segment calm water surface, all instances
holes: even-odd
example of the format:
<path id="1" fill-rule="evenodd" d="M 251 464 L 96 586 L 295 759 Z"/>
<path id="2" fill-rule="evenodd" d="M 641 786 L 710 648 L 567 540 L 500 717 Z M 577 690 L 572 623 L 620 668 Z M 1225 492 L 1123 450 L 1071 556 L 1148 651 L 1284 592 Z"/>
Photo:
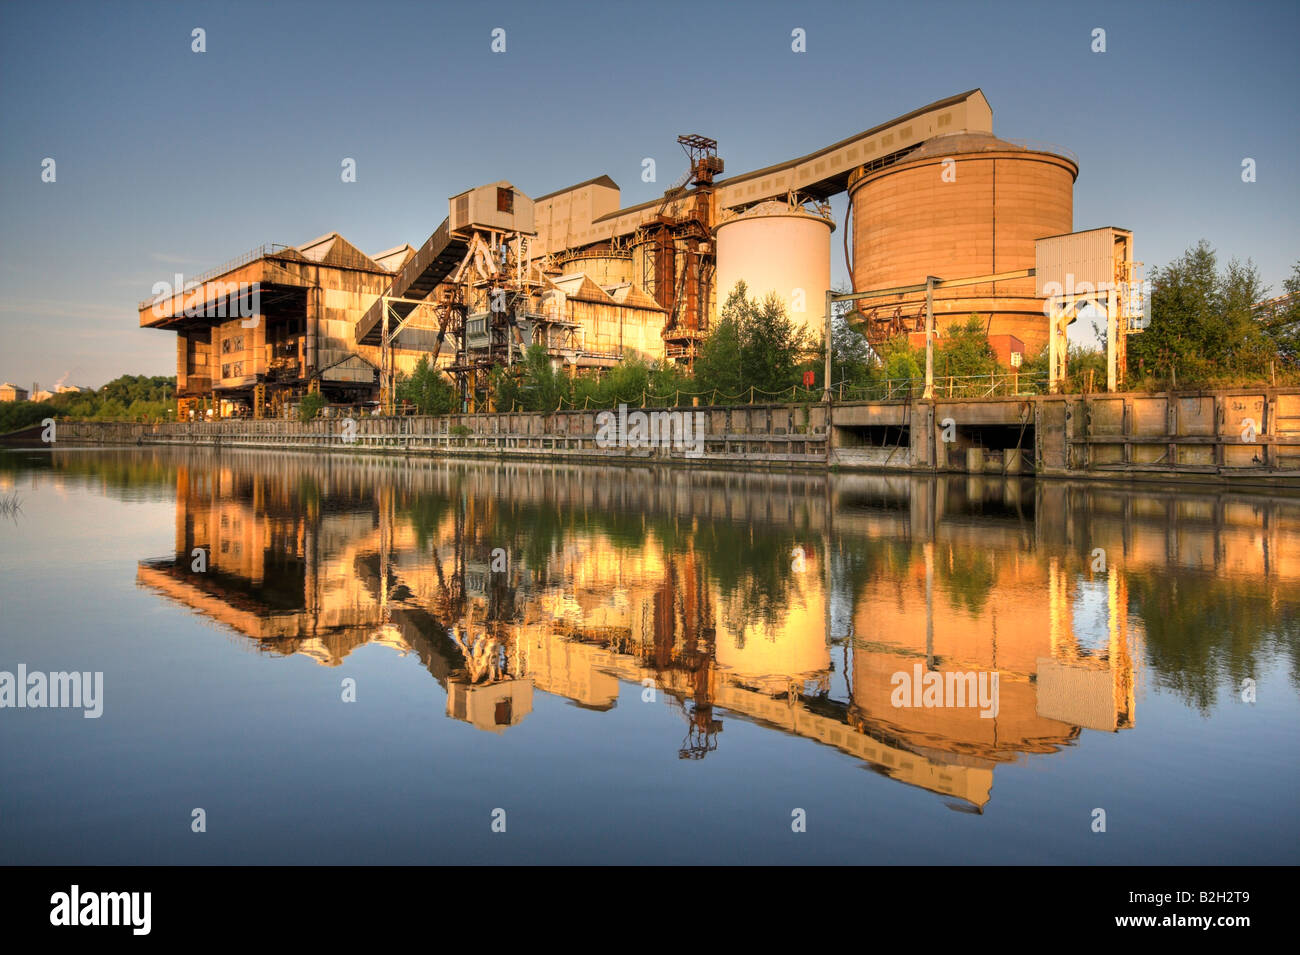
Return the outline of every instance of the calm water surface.
<path id="1" fill-rule="evenodd" d="M 22 510 L 0 520 L 0 672 L 103 671 L 103 716 L 88 720 L 76 709 L 0 708 L 0 863 L 422 863 L 506 861 L 941 863 L 1295 863 L 1300 860 L 1300 500 L 1273 493 L 1108 488 L 1048 482 L 834 475 L 782 475 L 143 449 L 0 453 L 0 492 L 18 494 Z M 957 704 L 952 688 L 989 680 L 998 674 L 996 708 Z M 949 694 L 927 700 L 896 689 L 916 676 Z M 206 832 L 192 832 L 193 810 L 205 812 Z M 504 810 L 505 832 L 493 832 L 494 810 Z"/>

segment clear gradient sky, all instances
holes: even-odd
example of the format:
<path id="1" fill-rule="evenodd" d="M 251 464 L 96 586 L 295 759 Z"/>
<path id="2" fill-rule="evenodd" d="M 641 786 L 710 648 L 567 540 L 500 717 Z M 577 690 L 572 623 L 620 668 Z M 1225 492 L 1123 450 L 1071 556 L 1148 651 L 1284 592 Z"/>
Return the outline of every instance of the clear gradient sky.
<path id="1" fill-rule="evenodd" d="M 18 3 L 2 0 L 0 21 L 0 378 L 22 385 L 68 383 L 98 386 L 122 373 L 174 374 L 175 335 L 138 329 L 137 302 L 176 271 L 195 275 L 265 242 L 296 244 L 336 230 L 369 254 L 406 242 L 418 246 L 446 215 L 448 195 L 504 178 L 537 196 L 603 173 L 619 182 L 625 206 L 657 196 L 685 167 L 675 136 L 695 132 L 716 138 L 729 175 L 801 155 L 938 99 L 979 86 L 992 106 L 997 135 L 1059 144 L 1079 155 L 1074 228 L 1121 225 L 1134 229 L 1138 259 L 1163 265 L 1203 236 L 1226 258 L 1252 259 L 1275 292 L 1300 256 L 1300 2 L 850 3 L 770 2 L 741 5 L 684 3 Z M 839 231 L 833 239 L 835 282 L 846 277 Z M 641 160 L 656 157 L 659 183 L 641 182 Z M 791 30 L 806 29 L 807 53 L 791 52 Z M 506 29 L 506 53 L 491 53 L 491 30 Z M 343 158 L 356 159 L 357 182 L 341 182 Z M 191 52 L 193 28 L 205 29 L 207 53 Z M 1106 29 L 1106 53 L 1091 52 L 1093 29 Z M 45 157 L 56 159 L 57 182 L 41 182 Z M 1257 182 L 1240 179 L 1245 157 L 1256 160 Z"/>

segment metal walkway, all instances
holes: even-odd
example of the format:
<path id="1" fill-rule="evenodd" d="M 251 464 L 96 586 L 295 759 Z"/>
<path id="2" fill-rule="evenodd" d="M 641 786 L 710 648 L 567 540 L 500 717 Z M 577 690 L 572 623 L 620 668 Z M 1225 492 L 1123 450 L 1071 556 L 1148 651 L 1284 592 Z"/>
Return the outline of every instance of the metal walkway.
<path id="1" fill-rule="evenodd" d="M 424 299 L 461 263 L 468 251 L 468 238 L 450 233 L 449 220 L 445 220 L 394 278 L 386 294 L 387 297 L 408 300 L 393 302 L 390 306 L 399 318 L 405 318 L 416 306 L 411 300 Z M 374 302 L 355 327 L 355 339 L 358 344 L 381 345 L 384 301 L 382 296 Z"/>

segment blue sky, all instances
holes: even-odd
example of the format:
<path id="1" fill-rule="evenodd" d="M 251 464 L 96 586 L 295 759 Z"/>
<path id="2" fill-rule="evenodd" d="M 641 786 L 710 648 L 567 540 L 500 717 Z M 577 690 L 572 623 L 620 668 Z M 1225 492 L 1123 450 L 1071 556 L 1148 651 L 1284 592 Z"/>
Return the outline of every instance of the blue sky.
<path id="1" fill-rule="evenodd" d="M 1226 258 L 1252 259 L 1275 292 L 1300 255 L 1299 3 L 933 3 L 579 4 L 341 3 L 3 4 L 0 18 L 0 379 L 48 387 L 61 378 L 94 387 L 122 373 L 173 374 L 175 336 L 137 328 L 136 303 L 175 271 L 196 274 L 267 241 L 294 244 L 336 230 L 367 252 L 423 241 L 445 216 L 448 195 L 503 177 L 534 196 L 604 173 L 620 183 L 624 205 L 651 199 L 685 167 L 675 136 L 692 131 L 716 138 L 729 175 L 802 154 L 940 98 L 979 86 L 992 104 L 997 135 L 1064 145 L 1080 157 L 1074 228 L 1119 225 L 1134 229 L 1138 258 L 1160 266 L 1203 237 Z M 659 184 L 640 182 L 641 160 L 650 155 L 659 165 Z M 790 51 L 792 29 L 807 31 L 807 53 Z M 506 29 L 506 53 L 491 53 L 491 30 Z M 357 182 L 341 182 L 340 162 L 356 159 Z M 191 30 L 205 29 L 207 53 L 191 52 Z M 57 182 L 40 181 L 45 156 L 57 162 Z M 1092 30 L 1106 29 L 1106 53 L 1091 52 Z M 1244 157 L 1256 160 L 1257 182 L 1240 180 Z M 846 276 L 837 230 L 833 276 Z"/>

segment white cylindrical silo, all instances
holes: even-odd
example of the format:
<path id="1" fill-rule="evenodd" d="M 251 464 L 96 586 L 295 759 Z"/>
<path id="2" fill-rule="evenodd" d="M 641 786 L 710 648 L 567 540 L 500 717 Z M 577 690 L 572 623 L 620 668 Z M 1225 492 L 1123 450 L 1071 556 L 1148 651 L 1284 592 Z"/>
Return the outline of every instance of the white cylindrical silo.
<path id="1" fill-rule="evenodd" d="M 773 200 L 758 204 L 721 222 L 716 228 L 716 279 L 714 299 L 714 315 L 719 315 L 737 282 L 745 281 L 750 299 L 761 301 L 774 292 L 785 305 L 787 314 L 796 325 L 820 334 L 823 328 L 825 292 L 830 288 L 832 220 L 784 201 Z"/>

